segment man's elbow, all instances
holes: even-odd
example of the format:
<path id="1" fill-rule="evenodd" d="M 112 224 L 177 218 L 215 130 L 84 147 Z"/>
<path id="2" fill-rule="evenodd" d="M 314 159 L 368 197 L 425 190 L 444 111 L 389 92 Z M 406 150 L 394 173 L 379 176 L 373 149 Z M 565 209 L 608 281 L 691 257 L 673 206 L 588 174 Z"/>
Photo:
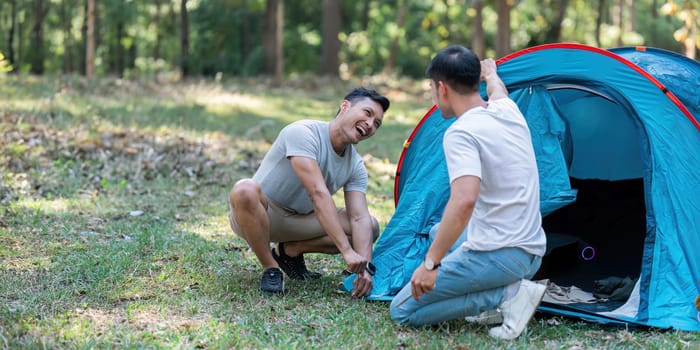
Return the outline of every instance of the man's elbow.
<path id="1" fill-rule="evenodd" d="M 457 205 L 462 211 L 467 212 L 471 212 L 474 208 L 477 200 L 476 196 L 463 195 L 456 199 L 456 203 Z"/>

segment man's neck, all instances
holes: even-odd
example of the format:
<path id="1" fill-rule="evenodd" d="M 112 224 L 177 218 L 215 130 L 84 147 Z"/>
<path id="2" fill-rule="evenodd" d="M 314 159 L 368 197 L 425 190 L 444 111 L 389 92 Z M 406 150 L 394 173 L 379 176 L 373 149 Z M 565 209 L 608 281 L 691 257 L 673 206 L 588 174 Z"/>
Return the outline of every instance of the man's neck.
<path id="1" fill-rule="evenodd" d="M 481 107 L 486 108 L 488 104 L 478 93 L 472 93 L 457 101 L 456 102 L 454 108 L 455 113 L 458 118 L 468 111 L 474 108 Z"/>
<path id="2" fill-rule="evenodd" d="M 332 147 L 335 153 L 342 157 L 345 153 L 346 145 L 345 143 L 341 141 L 341 136 L 342 138 L 340 127 L 336 122 L 335 118 L 329 124 L 329 138 Z"/>

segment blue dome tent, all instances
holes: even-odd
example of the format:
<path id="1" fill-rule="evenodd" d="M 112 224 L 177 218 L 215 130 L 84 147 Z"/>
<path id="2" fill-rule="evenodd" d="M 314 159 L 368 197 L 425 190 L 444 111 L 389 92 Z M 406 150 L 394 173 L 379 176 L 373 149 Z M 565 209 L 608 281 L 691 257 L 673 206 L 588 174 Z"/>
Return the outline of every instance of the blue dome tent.
<path id="1" fill-rule="evenodd" d="M 546 278 L 560 286 L 575 286 L 590 292 L 599 282 L 615 278 L 627 278 L 635 282 L 632 291 L 623 299 L 602 299 L 595 303 L 562 304 L 543 302 L 540 311 L 582 318 L 595 321 L 700 331 L 700 313 L 693 304 L 700 293 L 700 113 L 700 64 L 677 54 L 654 48 L 634 47 L 605 50 L 578 44 L 548 44 L 522 50 L 497 60 L 499 74 L 526 118 L 531 130 L 540 176 L 542 221 L 548 238 L 548 251 L 536 278 Z M 418 124 L 406 142 L 396 171 L 395 194 L 396 211 L 374 247 L 374 263 L 378 267 L 370 300 L 390 300 L 409 281 L 413 271 L 422 260 L 429 245 L 428 231 L 440 219 L 449 195 L 449 185 L 441 141 L 443 132 L 455 119 L 443 119 L 439 110 L 433 106 Z M 345 289 L 350 289 L 353 275 L 345 279 Z"/>

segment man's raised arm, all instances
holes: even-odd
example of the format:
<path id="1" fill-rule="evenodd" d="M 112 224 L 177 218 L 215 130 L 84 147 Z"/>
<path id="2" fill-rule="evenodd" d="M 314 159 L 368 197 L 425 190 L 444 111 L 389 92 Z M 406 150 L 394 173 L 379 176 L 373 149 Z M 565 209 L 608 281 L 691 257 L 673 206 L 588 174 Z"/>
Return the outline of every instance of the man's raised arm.
<path id="1" fill-rule="evenodd" d="M 494 100 L 508 97 L 508 92 L 505 85 L 498 75 L 497 72 L 497 67 L 495 61 L 492 59 L 486 59 L 481 61 L 481 80 L 486 82 L 488 100 Z"/>

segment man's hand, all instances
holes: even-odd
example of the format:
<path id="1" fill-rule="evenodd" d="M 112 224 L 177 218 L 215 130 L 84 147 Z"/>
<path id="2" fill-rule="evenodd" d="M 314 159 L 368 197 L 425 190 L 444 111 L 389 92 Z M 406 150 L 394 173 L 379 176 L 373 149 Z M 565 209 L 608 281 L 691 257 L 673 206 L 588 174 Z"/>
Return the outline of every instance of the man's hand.
<path id="1" fill-rule="evenodd" d="M 487 93 L 489 100 L 495 100 L 508 97 L 508 92 L 506 86 L 500 78 L 497 73 L 497 66 L 495 60 L 488 58 L 490 59 L 485 59 L 480 62 L 481 68 L 481 80 L 485 81 L 486 85 Z"/>
<path id="2" fill-rule="evenodd" d="M 353 282 L 353 287 L 352 298 L 358 298 L 363 297 L 369 295 L 372 289 L 372 277 L 367 271 L 363 270 L 363 272 L 356 274 L 356 277 Z"/>
<path id="3" fill-rule="evenodd" d="M 428 270 L 421 264 L 414 272 L 410 282 L 411 284 L 411 291 L 414 298 L 417 302 L 421 295 L 425 294 L 431 291 L 435 288 L 435 284 L 437 275 L 437 269 L 432 270 Z"/>
<path id="4" fill-rule="evenodd" d="M 367 258 L 359 254 L 355 250 L 351 249 L 344 253 L 343 254 L 343 258 L 347 266 L 347 270 L 353 273 L 360 274 L 365 272 L 365 267 L 368 262 Z"/>
<path id="5" fill-rule="evenodd" d="M 480 62 L 481 66 L 481 80 L 485 80 L 493 74 L 496 74 L 497 68 L 495 61 L 491 58 L 487 58 L 489 59 L 485 59 Z"/>

